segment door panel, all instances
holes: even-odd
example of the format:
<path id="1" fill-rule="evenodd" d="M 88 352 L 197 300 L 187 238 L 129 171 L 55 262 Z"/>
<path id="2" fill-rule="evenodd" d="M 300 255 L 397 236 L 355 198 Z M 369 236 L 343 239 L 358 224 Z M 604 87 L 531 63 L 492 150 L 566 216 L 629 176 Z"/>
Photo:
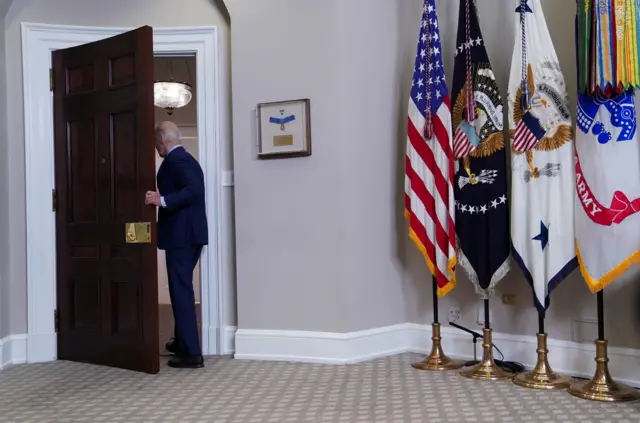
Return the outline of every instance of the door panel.
<path id="1" fill-rule="evenodd" d="M 156 210 L 143 204 L 145 191 L 155 189 L 154 112 L 153 99 L 153 44 L 151 27 L 143 27 L 136 30 L 97 42 L 53 52 L 54 91 L 55 171 L 57 202 L 56 220 L 57 262 L 58 358 L 113 366 L 152 373 L 159 371 L 156 226 Z M 132 222 L 150 222 L 151 243 L 127 243 L 127 224 Z"/>

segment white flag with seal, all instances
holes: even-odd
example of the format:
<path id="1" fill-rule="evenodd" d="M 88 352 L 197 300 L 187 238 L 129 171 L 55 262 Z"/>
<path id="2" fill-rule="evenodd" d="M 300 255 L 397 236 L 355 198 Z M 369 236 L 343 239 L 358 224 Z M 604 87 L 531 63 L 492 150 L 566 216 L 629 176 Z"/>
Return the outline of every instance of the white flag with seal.
<path id="1" fill-rule="evenodd" d="M 565 80 L 547 27 L 540 0 L 518 0 L 515 17 L 517 37 L 513 53 L 509 87 L 509 113 L 511 148 L 511 235 L 514 259 L 521 269 L 534 292 L 534 304 L 543 316 L 549 304 L 549 294 L 553 288 L 570 274 L 577 266 L 574 232 L 574 196 L 575 182 L 573 134 L 571 114 Z"/>

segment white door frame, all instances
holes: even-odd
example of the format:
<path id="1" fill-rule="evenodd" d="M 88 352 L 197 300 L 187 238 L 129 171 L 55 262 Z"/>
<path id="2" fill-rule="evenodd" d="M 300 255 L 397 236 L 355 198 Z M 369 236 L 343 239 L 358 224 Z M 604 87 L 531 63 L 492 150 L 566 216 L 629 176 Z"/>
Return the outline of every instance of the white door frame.
<path id="1" fill-rule="evenodd" d="M 52 51 L 92 42 L 125 32 L 133 28 L 110 28 L 22 23 L 22 54 L 23 64 L 26 186 L 28 328 L 27 341 L 27 363 L 49 361 L 57 359 L 57 336 L 54 329 L 54 312 L 56 305 L 56 237 L 55 217 L 50 207 L 54 178 L 53 104 L 49 84 L 49 71 Z M 189 28 L 154 28 L 154 55 L 172 55 L 196 54 L 198 152 L 201 165 L 205 174 L 207 214 L 209 218 L 209 245 L 203 249 L 200 268 L 203 354 L 212 355 L 229 350 L 228 339 L 220 336 L 225 310 L 222 275 L 222 209 L 221 141 L 230 139 L 225 110 L 227 101 L 223 87 L 229 81 L 221 81 L 225 64 L 220 53 L 219 32 L 217 27 L 193 27 Z"/>

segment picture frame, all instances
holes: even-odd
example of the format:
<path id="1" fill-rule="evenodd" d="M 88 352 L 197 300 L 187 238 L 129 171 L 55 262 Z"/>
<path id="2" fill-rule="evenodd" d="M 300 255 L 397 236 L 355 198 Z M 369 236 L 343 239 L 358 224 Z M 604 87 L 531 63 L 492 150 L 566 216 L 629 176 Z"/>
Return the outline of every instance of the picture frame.
<path id="1" fill-rule="evenodd" d="M 310 156 L 312 152 L 311 145 L 310 104 L 310 99 L 293 100 L 263 103 L 257 105 L 258 136 L 257 155 L 259 159 L 293 158 Z"/>

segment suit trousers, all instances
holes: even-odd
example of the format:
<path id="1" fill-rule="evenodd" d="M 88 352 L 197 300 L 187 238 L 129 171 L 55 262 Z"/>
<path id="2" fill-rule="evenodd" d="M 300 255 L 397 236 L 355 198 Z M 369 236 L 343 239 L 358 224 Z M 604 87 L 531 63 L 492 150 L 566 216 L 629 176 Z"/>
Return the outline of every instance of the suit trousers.
<path id="1" fill-rule="evenodd" d="M 175 322 L 175 337 L 178 347 L 178 355 L 186 357 L 197 357 L 202 355 L 198 333 L 198 328 L 195 305 L 195 298 L 193 284 L 193 272 L 201 253 L 202 246 L 190 246 L 179 248 L 171 248 L 166 250 L 166 262 L 170 296 Z"/>

